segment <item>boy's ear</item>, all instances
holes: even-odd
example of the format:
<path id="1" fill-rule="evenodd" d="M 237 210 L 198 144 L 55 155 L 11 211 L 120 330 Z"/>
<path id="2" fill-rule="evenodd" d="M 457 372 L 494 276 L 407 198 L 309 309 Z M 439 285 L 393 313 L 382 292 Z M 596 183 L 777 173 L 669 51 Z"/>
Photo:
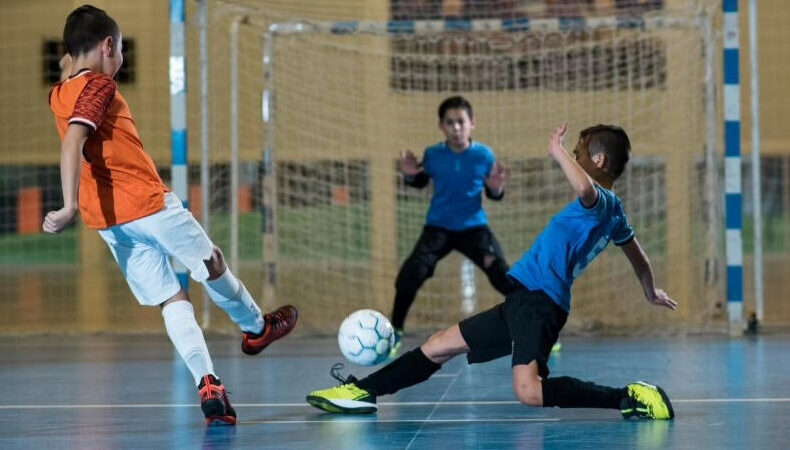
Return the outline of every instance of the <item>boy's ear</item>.
<path id="1" fill-rule="evenodd" d="M 107 36 L 101 43 L 101 51 L 104 55 L 108 56 L 112 56 L 115 51 L 116 40 L 111 36 Z"/>
<path id="2" fill-rule="evenodd" d="M 474 117 L 470 119 L 470 126 L 473 130 L 476 126 L 476 121 Z"/>
<path id="3" fill-rule="evenodd" d="M 591 155 L 591 159 L 597 168 L 604 170 L 606 166 L 608 161 L 607 160 L 607 156 L 604 152 L 600 152 L 593 155 Z"/>

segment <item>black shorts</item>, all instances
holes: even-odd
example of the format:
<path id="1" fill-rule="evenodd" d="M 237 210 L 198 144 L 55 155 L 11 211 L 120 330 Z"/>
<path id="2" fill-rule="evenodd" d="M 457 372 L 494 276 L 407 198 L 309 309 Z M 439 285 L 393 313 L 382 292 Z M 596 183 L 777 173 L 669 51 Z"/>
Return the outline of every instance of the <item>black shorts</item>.
<path id="1" fill-rule="evenodd" d="M 527 364 L 534 360 L 538 363 L 540 377 L 546 378 L 549 373 L 547 363 L 552 347 L 557 340 L 560 331 L 566 322 L 568 314 L 542 291 L 530 291 L 520 285 L 505 301 L 489 309 L 461 321 L 459 325 L 460 331 L 470 349 L 467 358 L 470 364 L 486 362 L 512 354 L 512 365 Z"/>

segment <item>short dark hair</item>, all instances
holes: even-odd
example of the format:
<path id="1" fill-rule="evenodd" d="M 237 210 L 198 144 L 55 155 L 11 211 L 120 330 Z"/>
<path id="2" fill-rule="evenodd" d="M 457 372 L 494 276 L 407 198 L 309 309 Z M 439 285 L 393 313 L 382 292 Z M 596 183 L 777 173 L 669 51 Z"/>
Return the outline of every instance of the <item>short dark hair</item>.
<path id="1" fill-rule="evenodd" d="M 83 5 L 72 11 L 67 18 L 63 32 L 63 39 L 67 52 L 75 58 L 82 54 L 87 53 L 108 36 L 118 39 L 120 38 L 120 31 L 116 22 L 103 10 L 90 5 Z"/>
<path id="2" fill-rule="evenodd" d="M 621 127 L 612 125 L 603 125 L 599 124 L 582 130 L 580 134 L 580 139 L 586 143 L 589 153 L 591 157 L 599 153 L 604 153 L 607 158 L 607 164 L 604 170 L 616 180 L 623 172 L 630 157 L 629 155 L 631 148 L 629 137 Z"/>
<path id="3" fill-rule="evenodd" d="M 444 100 L 440 105 L 438 111 L 439 120 L 442 121 L 444 118 L 445 114 L 448 109 L 465 109 L 468 114 L 470 119 L 474 118 L 472 106 L 469 101 L 464 98 L 460 96 L 453 96 Z"/>

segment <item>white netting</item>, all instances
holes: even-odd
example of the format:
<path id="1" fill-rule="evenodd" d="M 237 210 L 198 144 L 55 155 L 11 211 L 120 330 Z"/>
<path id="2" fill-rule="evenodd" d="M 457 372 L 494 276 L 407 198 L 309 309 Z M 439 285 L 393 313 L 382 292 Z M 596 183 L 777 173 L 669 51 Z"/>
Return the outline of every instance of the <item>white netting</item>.
<path id="1" fill-rule="evenodd" d="M 430 191 L 405 188 L 396 169 L 396 154 L 405 148 L 418 152 L 443 138 L 436 128 L 436 108 L 443 98 L 458 93 L 472 100 L 478 125 L 473 137 L 489 144 L 512 173 L 503 202 L 485 202 L 491 225 L 513 263 L 557 210 L 572 198 L 569 184 L 544 152 L 547 133 L 564 119 L 570 121 L 569 148 L 582 128 L 599 123 L 618 123 L 628 131 L 634 147 L 633 160 L 617 187 L 640 239 L 655 267 L 658 283 L 680 299 L 683 306 L 679 315 L 650 309 L 626 260 L 615 248 L 603 253 L 575 285 L 570 328 L 612 330 L 698 329 L 721 326 L 718 304 L 720 281 L 706 279 L 706 259 L 719 256 L 718 236 L 711 237 L 706 189 L 705 134 L 709 123 L 705 104 L 706 57 L 712 33 L 705 35 L 705 15 L 647 7 L 648 13 L 619 19 L 595 16 L 558 26 L 550 20 L 530 19 L 530 29 L 498 31 L 481 21 L 459 22 L 455 31 L 421 33 L 421 27 L 447 27 L 441 22 L 412 24 L 409 33 L 387 34 L 385 22 L 365 21 L 354 24 L 302 21 L 289 12 L 273 15 L 225 4 L 212 15 L 212 102 L 228 102 L 231 22 L 242 16 L 238 31 L 240 112 L 238 121 L 243 165 L 249 168 L 250 190 L 258 197 L 269 179 L 258 168 L 264 147 L 269 146 L 275 158 L 276 196 L 254 198 L 275 211 L 276 231 L 261 239 L 259 210 L 246 214 L 252 228 L 241 229 L 243 246 L 252 250 L 241 264 L 257 271 L 262 261 L 276 263 L 276 285 L 268 284 L 272 272 L 265 272 L 259 289 L 274 288 L 274 302 L 299 305 L 305 330 L 328 332 L 349 312 L 366 306 L 390 313 L 396 271 L 413 246 L 422 227 Z M 440 262 L 432 279 L 421 289 L 408 320 L 411 327 L 434 328 L 459 320 L 469 305 L 462 306 L 461 257 L 453 255 Z M 478 270 L 475 282 L 476 311 L 502 300 Z M 264 86 L 263 37 L 273 22 L 279 24 L 271 38 L 272 48 L 268 84 Z M 214 115 L 214 138 L 228 143 L 234 124 Z M 270 126 L 261 119 L 261 93 L 266 87 L 272 96 Z M 718 218 L 717 195 L 710 217 Z"/>

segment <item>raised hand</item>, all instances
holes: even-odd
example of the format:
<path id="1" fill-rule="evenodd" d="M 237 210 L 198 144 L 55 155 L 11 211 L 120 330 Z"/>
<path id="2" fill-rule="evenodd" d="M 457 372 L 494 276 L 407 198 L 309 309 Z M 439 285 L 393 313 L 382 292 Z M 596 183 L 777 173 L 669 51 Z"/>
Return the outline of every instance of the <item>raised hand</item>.
<path id="1" fill-rule="evenodd" d="M 56 211 L 50 211 L 46 216 L 43 223 L 42 228 L 44 232 L 52 234 L 60 232 L 73 221 L 77 213 L 77 209 L 64 207 Z"/>
<path id="2" fill-rule="evenodd" d="M 506 180 L 509 176 L 509 171 L 501 163 L 497 161 L 492 168 L 488 178 L 485 179 L 485 185 L 491 190 L 498 193 L 504 189 Z"/>
<path id="3" fill-rule="evenodd" d="M 669 308 L 673 310 L 677 309 L 677 302 L 668 296 L 666 292 L 661 289 L 654 289 L 651 295 L 647 295 L 647 300 L 652 304 Z"/>
<path id="4" fill-rule="evenodd" d="M 416 157 L 410 150 L 400 152 L 399 163 L 400 168 L 404 175 L 409 175 L 407 176 L 416 175 L 422 171 L 422 167 L 420 167 Z"/>
<path id="5" fill-rule="evenodd" d="M 568 126 L 567 122 L 564 122 L 554 130 L 550 136 L 547 150 L 549 155 L 553 157 L 555 160 L 560 157 L 568 154 L 564 146 L 564 137 L 567 130 Z"/>

